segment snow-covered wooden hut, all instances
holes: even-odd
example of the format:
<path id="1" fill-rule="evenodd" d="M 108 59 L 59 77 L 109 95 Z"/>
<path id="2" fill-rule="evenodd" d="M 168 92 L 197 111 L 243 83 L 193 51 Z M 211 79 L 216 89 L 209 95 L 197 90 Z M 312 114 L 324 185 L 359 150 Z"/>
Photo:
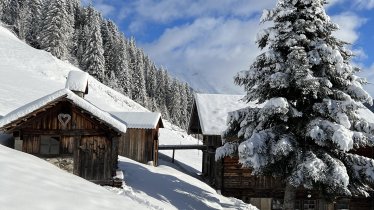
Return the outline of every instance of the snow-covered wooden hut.
<path id="1" fill-rule="evenodd" d="M 232 196 L 245 200 L 250 197 L 251 192 L 247 191 L 254 189 L 254 186 L 260 184 L 255 177 L 250 176 L 250 169 L 242 169 L 237 157 L 226 157 L 219 161 L 215 161 L 215 155 L 216 149 L 222 145 L 221 133 L 226 129 L 226 120 L 229 112 L 249 106 L 241 100 L 245 96 L 241 95 L 205 94 L 194 94 L 194 102 L 192 108 L 188 130 L 188 134 L 195 134 L 199 135 L 199 138 L 202 138 L 203 144 L 207 146 L 207 150 L 203 151 L 202 170 L 202 175 L 208 183 L 218 190 L 220 190 L 223 195 Z M 263 186 L 261 188 L 272 187 L 271 180 L 259 180 Z"/>
<path id="2" fill-rule="evenodd" d="M 243 169 L 238 162 L 238 157 L 226 157 L 219 161 L 215 161 L 215 157 L 216 149 L 222 145 L 221 134 L 226 128 L 226 120 L 229 112 L 250 106 L 260 106 L 240 101 L 245 96 L 239 95 L 205 94 L 195 94 L 188 130 L 189 134 L 195 134 L 202 138 L 203 144 L 208 147 L 207 151 L 203 151 L 202 174 L 206 181 L 216 189 L 221 191 L 222 195 L 235 197 L 251 203 L 255 205 L 262 210 L 267 210 L 282 209 L 283 191 L 284 187 L 280 181 L 270 177 L 260 176 L 252 176 L 250 169 Z M 336 209 L 351 209 L 370 210 L 374 208 L 374 200 L 371 198 L 356 198 L 352 199 L 346 198 L 338 198 L 335 203 L 326 203 L 317 192 L 312 192 L 301 189 L 297 193 L 297 198 L 296 205 L 297 209 L 311 209 L 315 210 Z M 359 154 L 370 158 L 374 158 L 374 148 L 365 148 L 358 151 L 350 151 L 353 153 Z M 362 109 L 359 114 L 371 123 L 374 123 L 374 114 L 366 109 Z"/>
<path id="3" fill-rule="evenodd" d="M 110 113 L 122 122 L 126 124 L 127 128 L 127 132 L 119 138 L 119 155 L 124 156 L 142 163 L 148 163 L 149 161 L 153 161 L 153 165 L 157 167 L 158 153 L 158 143 L 159 129 L 164 127 L 160 113 L 150 112 L 113 112 Z"/>
<path id="4" fill-rule="evenodd" d="M 38 99 L 15 110 L 0 119 L 0 129 L 5 133 L 12 134 L 15 138 L 15 148 L 24 152 L 32 154 L 49 160 L 69 171 L 88 180 L 101 184 L 108 184 L 116 172 L 118 155 L 118 140 L 120 136 L 126 132 L 126 125 L 118 120 L 108 113 L 100 109 L 83 98 L 84 94 L 88 92 L 88 74 L 83 72 L 74 71 L 69 73 L 65 89 L 62 89 Z"/>

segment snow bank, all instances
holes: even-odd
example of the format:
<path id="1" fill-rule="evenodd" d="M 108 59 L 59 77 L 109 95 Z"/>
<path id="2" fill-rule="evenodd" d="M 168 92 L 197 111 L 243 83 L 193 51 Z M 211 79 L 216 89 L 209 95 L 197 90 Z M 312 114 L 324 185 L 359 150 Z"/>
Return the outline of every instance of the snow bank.
<path id="1" fill-rule="evenodd" d="M 144 209 L 144 205 L 142 205 L 128 197 L 121 197 L 99 186 L 72 174 L 70 174 L 43 160 L 28 154 L 17 151 L 0 145 L 0 166 L 1 170 L 0 175 L 0 207 L 9 210 L 19 210 L 23 209 L 34 210 L 100 210 L 137 209 Z"/>

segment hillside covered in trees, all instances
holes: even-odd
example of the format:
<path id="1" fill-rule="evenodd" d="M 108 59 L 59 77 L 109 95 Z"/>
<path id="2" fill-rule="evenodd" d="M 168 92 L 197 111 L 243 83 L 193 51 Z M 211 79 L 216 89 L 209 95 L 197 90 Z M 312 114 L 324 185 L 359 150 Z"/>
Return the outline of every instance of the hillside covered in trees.
<path id="1" fill-rule="evenodd" d="M 92 75 L 102 82 L 127 96 L 152 111 L 161 112 L 164 118 L 183 128 L 187 127 L 190 108 L 192 101 L 192 90 L 189 85 L 170 76 L 165 68 L 156 66 L 143 50 L 137 47 L 134 38 L 127 38 L 117 27 L 115 23 L 102 17 L 92 6 L 84 7 L 80 4 L 80 0 L 1 0 L 0 5 L 0 17 L 3 24 L 14 31 L 19 37 L 33 47 L 47 51 L 61 60 L 66 60 Z"/>

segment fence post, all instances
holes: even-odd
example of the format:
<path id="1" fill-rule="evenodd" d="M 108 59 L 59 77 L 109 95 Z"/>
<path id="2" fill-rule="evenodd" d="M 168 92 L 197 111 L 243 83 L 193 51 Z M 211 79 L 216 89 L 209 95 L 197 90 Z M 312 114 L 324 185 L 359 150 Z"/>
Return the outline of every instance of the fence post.
<path id="1" fill-rule="evenodd" d="M 174 163 L 174 162 L 175 148 L 174 150 L 173 148 L 172 159 L 172 163 Z"/>

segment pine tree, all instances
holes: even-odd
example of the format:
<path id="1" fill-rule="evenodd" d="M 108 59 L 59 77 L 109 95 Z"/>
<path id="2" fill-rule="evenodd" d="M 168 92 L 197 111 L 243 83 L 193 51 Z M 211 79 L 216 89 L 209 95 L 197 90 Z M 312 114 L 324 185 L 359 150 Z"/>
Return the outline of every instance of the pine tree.
<path id="1" fill-rule="evenodd" d="M 325 0 L 279 0 L 274 10 L 264 12 L 263 21 L 273 21 L 274 25 L 259 33 L 257 41 L 259 47 L 267 50 L 258 56 L 248 71 L 241 72 L 235 78 L 235 82 L 246 89 L 245 101 L 258 101 L 264 105 L 256 107 L 250 107 L 236 111 L 229 115 L 227 129 L 224 134 L 224 146 L 217 150 L 216 159 L 236 152 L 243 166 L 252 168 L 253 174 L 280 177 L 285 181 L 284 209 L 294 209 L 295 190 L 300 187 L 317 191 L 326 196 L 368 196 L 374 185 L 374 160 L 352 152 L 360 148 L 374 146 L 374 125 L 367 122 L 356 111 L 363 107 L 362 102 L 372 103 L 372 99 L 362 87 L 366 80 L 354 75 L 359 70 L 350 64 L 351 52 L 345 48 L 345 43 L 332 36 L 332 32 L 338 29 L 337 25 L 331 22 L 324 9 Z M 239 141 L 231 141 L 235 136 Z"/>
<path id="2" fill-rule="evenodd" d="M 1 20 L 6 24 L 10 25 L 17 26 L 19 20 L 20 8 L 18 0 L 1 0 L 5 2 L 2 3 L 2 18 Z"/>
<path id="3" fill-rule="evenodd" d="M 173 95 L 171 90 L 172 80 L 170 76 L 169 75 L 167 70 L 165 70 L 162 72 L 163 74 L 164 87 L 163 85 L 164 92 L 164 96 L 165 104 L 170 114 L 171 110 L 171 106 L 172 99 L 171 101 L 172 95 Z"/>
<path id="4" fill-rule="evenodd" d="M 3 8 L 4 10 L 6 0 L 2 0 L 4 1 L 0 1 L 0 20 L 2 20 L 3 12 Z"/>
<path id="5" fill-rule="evenodd" d="M 170 91 L 170 101 L 169 105 L 170 115 L 171 121 L 175 124 L 179 126 L 181 125 L 180 121 L 181 115 L 181 89 L 180 89 L 178 81 L 175 79 L 172 80 Z"/>
<path id="6" fill-rule="evenodd" d="M 115 49 L 116 55 L 115 53 L 114 62 L 114 68 L 113 70 L 115 74 L 118 81 L 119 85 L 121 88 L 123 93 L 128 96 L 131 96 L 131 87 L 130 89 L 131 82 L 130 84 L 131 79 L 131 75 L 129 71 L 128 64 L 128 60 L 125 37 L 123 35 L 118 38 L 118 42 L 119 42 Z"/>
<path id="7" fill-rule="evenodd" d="M 82 25 L 80 29 L 78 29 L 77 34 L 78 37 L 77 42 L 77 46 L 76 57 L 78 61 L 80 68 L 84 69 L 86 65 L 84 60 L 83 59 L 84 54 L 88 43 L 89 33 L 89 29 L 88 25 Z"/>
<path id="8" fill-rule="evenodd" d="M 83 69 L 100 81 L 105 81 L 105 62 L 104 53 L 100 28 L 101 18 L 98 12 L 92 7 L 88 7 L 87 12 L 87 21 L 88 25 L 84 30 L 84 35 L 86 35 L 86 38 L 84 38 L 85 44 L 83 44 L 84 51 L 83 52 L 82 59 Z"/>
<path id="9" fill-rule="evenodd" d="M 53 55 L 60 59 L 67 59 L 69 52 L 69 44 L 71 40 L 73 29 L 70 19 L 69 15 L 66 10 L 66 0 L 52 0 L 45 5 L 44 12 L 45 16 L 42 23 L 42 32 L 41 30 L 39 41 L 41 48 L 49 52 Z"/>
<path id="10" fill-rule="evenodd" d="M 136 59 L 135 69 L 132 72 L 132 83 L 133 87 L 132 92 L 132 99 L 141 104 L 142 106 L 147 107 L 148 105 L 148 101 L 146 93 L 145 81 L 144 74 L 144 67 L 143 58 L 144 54 L 141 50 L 137 50 Z"/>
<path id="11" fill-rule="evenodd" d="M 41 25 L 43 4 L 42 0 L 25 0 L 22 5 L 20 14 L 19 35 L 20 39 L 25 39 L 27 43 L 36 48 L 40 48 L 40 47 L 37 40 L 38 34 L 40 33 L 41 29 Z"/>
<path id="12" fill-rule="evenodd" d="M 119 43 L 121 38 L 120 34 L 115 24 L 111 21 L 106 21 L 106 20 L 102 22 L 101 27 L 101 28 L 103 43 L 104 53 L 106 74 L 111 74 L 108 72 L 114 71 L 116 59 L 118 57 L 117 54 L 118 53 L 116 49 L 120 43 Z"/>
<path id="13" fill-rule="evenodd" d="M 153 62 L 147 56 L 147 60 L 146 58 L 145 61 L 148 67 L 146 67 L 146 86 L 148 97 L 153 98 L 157 97 L 156 96 L 156 90 L 158 85 L 156 80 L 157 68 Z"/>
<path id="14" fill-rule="evenodd" d="M 165 76 L 166 72 L 162 66 L 156 73 L 157 83 L 158 84 L 155 93 L 155 98 L 157 101 L 157 106 L 159 110 L 158 110 L 162 115 L 164 119 L 169 119 L 169 114 L 168 110 L 166 106 L 166 100 L 165 81 Z"/>
<path id="15" fill-rule="evenodd" d="M 181 116 L 179 121 L 180 125 L 183 129 L 187 129 L 188 125 L 189 116 L 188 105 L 189 99 L 189 95 L 188 90 L 189 92 L 189 87 L 187 83 L 181 83 L 180 86 L 180 110 Z"/>

